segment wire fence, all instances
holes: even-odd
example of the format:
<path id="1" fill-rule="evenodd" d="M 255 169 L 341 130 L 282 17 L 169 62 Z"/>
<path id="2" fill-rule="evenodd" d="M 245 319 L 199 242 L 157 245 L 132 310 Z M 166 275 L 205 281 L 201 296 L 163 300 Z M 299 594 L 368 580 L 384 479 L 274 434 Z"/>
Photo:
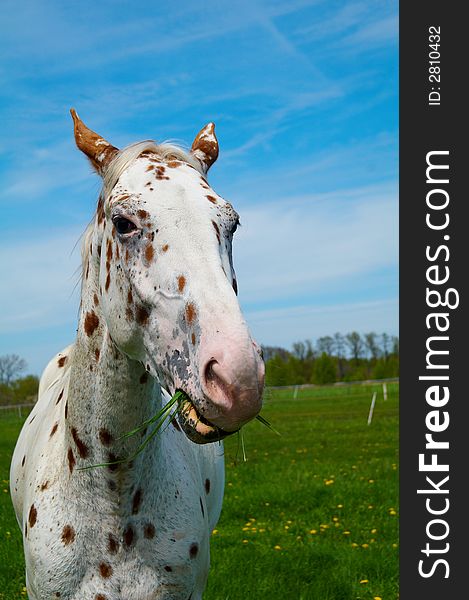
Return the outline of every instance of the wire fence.
<path id="1" fill-rule="evenodd" d="M 399 378 L 387 378 L 389 379 L 370 380 L 343 382 L 338 382 L 327 385 L 307 384 L 302 384 L 282 386 L 270 386 L 265 388 L 267 397 L 276 391 L 285 392 L 282 396 L 291 398 L 295 400 L 303 392 L 307 390 L 323 390 L 329 388 L 360 386 L 370 386 L 379 385 L 383 387 L 384 400 L 387 400 L 387 383 L 399 383 Z M 34 406 L 35 402 L 4 405 L 0 405 L 0 419 L 3 417 L 11 417 L 26 418 L 29 413 Z"/>

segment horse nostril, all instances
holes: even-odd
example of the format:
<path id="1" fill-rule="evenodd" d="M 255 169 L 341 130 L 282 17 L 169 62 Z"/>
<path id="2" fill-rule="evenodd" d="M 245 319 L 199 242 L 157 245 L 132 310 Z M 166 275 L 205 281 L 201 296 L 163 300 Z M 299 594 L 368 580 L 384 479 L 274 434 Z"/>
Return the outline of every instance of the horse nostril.
<path id="1" fill-rule="evenodd" d="M 223 372 L 220 364 L 216 359 L 212 358 L 208 362 L 204 370 L 204 379 L 205 387 L 209 397 L 213 400 L 221 396 L 227 398 L 231 396 L 228 382 L 223 375 Z"/>

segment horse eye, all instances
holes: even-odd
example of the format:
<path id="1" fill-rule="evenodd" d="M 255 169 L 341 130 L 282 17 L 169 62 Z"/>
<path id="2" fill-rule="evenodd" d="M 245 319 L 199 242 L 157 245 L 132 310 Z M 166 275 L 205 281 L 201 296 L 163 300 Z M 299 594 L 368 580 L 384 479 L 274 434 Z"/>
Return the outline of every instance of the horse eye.
<path id="1" fill-rule="evenodd" d="M 136 225 L 131 221 L 125 218 L 121 217 L 116 217 L 113 221 L 115 227 L 118 233 L 122 235 L 128 234 L 137 229 Z"/>

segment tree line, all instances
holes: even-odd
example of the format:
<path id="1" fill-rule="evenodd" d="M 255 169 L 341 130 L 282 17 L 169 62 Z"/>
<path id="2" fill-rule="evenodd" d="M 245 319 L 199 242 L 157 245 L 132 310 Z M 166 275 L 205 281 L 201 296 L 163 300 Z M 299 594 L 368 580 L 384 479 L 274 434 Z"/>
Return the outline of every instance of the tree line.
<path id="1" fill-rule="evenodd" d="M 372 332 L 361 335 L 355 331 L 344 335 L 339 333 L 318 338 L 314 344 L 311 340 L 295 342 L 290 350 L 274 346 L 262 346 L 263 354 L 266 367 L 266 385 L 273 386 L 291 385 L 312 383 L 320 385 L 343 381 L 354 381 L 391 378 L 399 376 L 399 338 L 384 333 L 378 334 Z M 36 402 L 39 383 L 39 378 L 34 375 L 20 376 L 27 366 L 25 360 L 15 354 L 0 356 L 0 405 Z"/>
<path id="2" fill-rule="evenodd" d="M 357 381 L 398 377 L 399 373 L 399 341 L 397 337 L 385 333 L 379 334 L 372 332 L 361 335 L 355 331 L 345 335 L 337 333 L 332 336 L 324 336 L 317 339 L 315 343 L 310 340 L 300 341 L 293 344 L 290 351 L 280 347 L 262 346 L 266 368 L 266 385 L 273 386 L 304 384 L 311 383 L 321 385 L 342 381 Z"/>
<path id="3" fill-rule="evenodd" d="M 16 354 L 0 355 L 0 405 L 6 405 L 36 402 L 39 383 L 39 378 L 34 375 L 19 376 L 21 373 L 27 369 L 27 362 Z"/>

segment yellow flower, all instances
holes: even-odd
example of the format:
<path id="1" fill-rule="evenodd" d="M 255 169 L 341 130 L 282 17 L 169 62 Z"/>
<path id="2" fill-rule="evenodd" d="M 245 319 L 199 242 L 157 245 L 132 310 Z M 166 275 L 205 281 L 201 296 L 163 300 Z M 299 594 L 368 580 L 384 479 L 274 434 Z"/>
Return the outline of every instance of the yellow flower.
<path id="1" fill-rule="evenodd" d="M 368 509 L 373 509 L 374 508 L 373 505 L 368 505 Z"/>
<path id="2" fill-rule="evenodd" d="M 337 507 L 338 508 L 343 508 L 343 505 L 342 504 L 338 504 Z"/>
<path id="3" fill-rule="evenodd" d="M 317 531 L 316 529 L 313 529 L 309 531 L 309 533 L 314 535 L 315 533 L 316 535 Z"/>
<path id="4" fill-rule="evenodd" d="M 369 482 L 370 483 L 374 483 L 374 480 L 373 479 L 369 479 L 368 483 Z"/>
<path id="5" fill-rule="evenodd" d="M 373 534 L 376 534 L 377 533 L 377 529 L 375 528 L 371 530 L 372 535 Z"/>
<path id="6" fill-rule="evenodd" d="M 373 600 L 382 600 L 382 598 L 380 597 L 375 596 L 374 598 L 373 596 Z"/>
<path id="7" fill-rule="evenodd" d="M 217 528 L 216 530 L 215 528 L 212 532 L 212 535 L 216 535 L 218 532 Z"/>
<path id="8" fill-rule="evenodd" d="M 251 522 L 255 522 L 257 520 L 254 518 L 249 518 L 250 523 Z"/>
<path id="9" fill-rule="evenodd" d="M 334 482 L 334 480 L 332 479 L 328 479 L 324 481 L 325 485 L 328 486 L 333 484 Z"/>
<path id="10" fill-rule="evenodd" d="M 391 509 L 389 511 L 389 515 L 392 516 L 398 515 L 397 514 L 397 512 L 395 510 Z"/>
<path id="11" fill-rule="evenodd" d="M 363 579 L 358 583 L 363 584 L 367 584 L 369 581 L 370 580 L 364 579 Z"/>
<path id="12" fill-rule="evenodd" d="M 281 546 L 279 545 L 275 545 L 274 548 L 276 550 L 281 550 Z"/>
<path id="13" fill-rule="evenodd" d="M 339 518 L 338 517 L 334 517 L 331 519 L 335 522 L 339 521 Z"/>
<path id="14" fill-rule="evenodd" d="M 354 542 L 350 545 L 354 548 L 358 547 L 358 544 Z"/>
<path id="15" fill-rule="evenodd" d="M 351 532 L 347 530 L 343 532 L 343 535 L 350 535 Z"/>
<path id="16" fill-rule="evenodd" d="M 248 540 L 247 539 L 243 539 L 243 544 L 247 544 L 248 542 Z"/>
<path id="17" fill-rule="evenodd" d="M 361 545 L 363 549 L 364 547 L 365 549 L 369 547 L 370 546 L 366 543 L 365 543 Z"/>

